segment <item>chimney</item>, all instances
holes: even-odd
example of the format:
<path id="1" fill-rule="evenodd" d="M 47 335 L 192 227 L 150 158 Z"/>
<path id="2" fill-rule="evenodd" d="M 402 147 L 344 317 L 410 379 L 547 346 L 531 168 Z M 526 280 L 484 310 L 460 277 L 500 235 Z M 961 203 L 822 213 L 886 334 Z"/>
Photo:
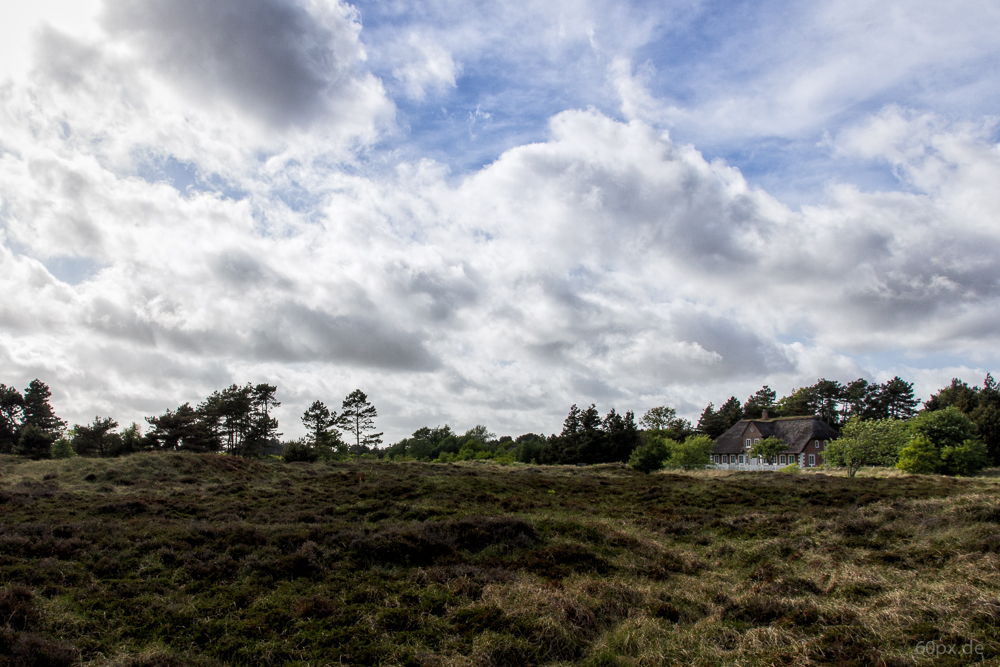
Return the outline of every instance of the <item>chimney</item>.
<path id="1" fill-rule="evenodd" d="M 767 421 L 768 419 L 768 410 L 766 409 L 764 409 L 762 413 L 762 419 L 763 421 Z"/>

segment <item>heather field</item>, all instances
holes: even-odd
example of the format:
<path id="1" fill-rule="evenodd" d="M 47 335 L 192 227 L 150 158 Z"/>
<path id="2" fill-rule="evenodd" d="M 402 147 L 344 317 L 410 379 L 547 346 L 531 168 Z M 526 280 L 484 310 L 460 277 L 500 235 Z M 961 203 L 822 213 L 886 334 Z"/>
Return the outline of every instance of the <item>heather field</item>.
<path id="1" fill-rule="evenodd" d="M 588 665 L 931 665 L 1000 664 L 1000 506 L 997 479 L 861 474 L 854 479 L 822 473 L 637 473 L 616 465 L 582 467 L 370 462 L 297 464 L 251 461 L 220 455 L 145 453 L 123 458 L 31 461 L 0 456 L 0 665 L 172 667 L 184 665 Z"/>

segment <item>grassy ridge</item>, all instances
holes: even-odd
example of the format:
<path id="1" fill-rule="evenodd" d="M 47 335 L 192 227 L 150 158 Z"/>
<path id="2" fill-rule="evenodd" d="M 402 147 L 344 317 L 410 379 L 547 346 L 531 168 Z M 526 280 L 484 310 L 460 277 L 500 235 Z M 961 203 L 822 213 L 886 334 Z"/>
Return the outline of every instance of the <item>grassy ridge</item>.
<path id="1" fill-rule="evenodd" d="M 930 640 L 956 646 L 956 654 L 937 656 L 933 664 L 969 664 L 960 646 L 982 647 L 974 661 L 1000 665 L 1000 508 L 995 480 L 907 476 L 848 478 L 814 474 L 639 474 L 611 465 L 585 468 L 412 463 L 268 464 L 212 455 L 142 454 L 125 458 L 30 462 L 0 457 L 0 624 L 0 664 L 169 666 L 188 665 L 617 665 L 928 664 L 916 647 Z"/>

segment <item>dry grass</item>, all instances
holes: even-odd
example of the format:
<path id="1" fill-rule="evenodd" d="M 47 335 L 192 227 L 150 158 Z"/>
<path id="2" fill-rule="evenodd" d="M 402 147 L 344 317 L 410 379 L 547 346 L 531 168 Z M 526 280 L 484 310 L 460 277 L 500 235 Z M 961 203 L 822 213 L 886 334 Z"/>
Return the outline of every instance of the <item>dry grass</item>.
<path id="1" fill-rule="evenodd" d="M 30 664 L 156 667 L 239 665 L 612 665 L 964 665 L 972 661 L 958 653 L 929 658 L 917 651 L 921 641 L 983 648 L 977 664 L 1000 664 L 1000 507 L 995 478 L 957 480 L 871 469 L 852 479 L 826 471 L 791 474 L 708 471 L 639 475 L 619 466 L 557 467 L 403 463 L 267 464 L 216 456 L 146 454 L 115 460 L 24 461 L 0 456 L 0 666 Z"/>

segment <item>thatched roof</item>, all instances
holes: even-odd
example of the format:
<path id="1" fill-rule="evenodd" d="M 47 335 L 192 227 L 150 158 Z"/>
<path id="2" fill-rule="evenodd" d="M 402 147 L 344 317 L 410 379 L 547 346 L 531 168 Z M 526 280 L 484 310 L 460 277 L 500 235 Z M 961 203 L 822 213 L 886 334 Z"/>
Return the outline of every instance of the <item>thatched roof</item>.
<path id="1" fill-rule="evenodd" d="M 798 454 L 804 451 L 809 441 L 817 439 L 830 440 L 839 437 L 839 433 L 833 428 L 814 415 L 800 417 L 785 417 L 766 420 L 741 420 L 718 438 L 713 450 L 714 454 L 745 454 L 745 433 L 751 424 L 759 431 L 762 437 L 777 437 L 789 444 L 788 452 Z"/>

